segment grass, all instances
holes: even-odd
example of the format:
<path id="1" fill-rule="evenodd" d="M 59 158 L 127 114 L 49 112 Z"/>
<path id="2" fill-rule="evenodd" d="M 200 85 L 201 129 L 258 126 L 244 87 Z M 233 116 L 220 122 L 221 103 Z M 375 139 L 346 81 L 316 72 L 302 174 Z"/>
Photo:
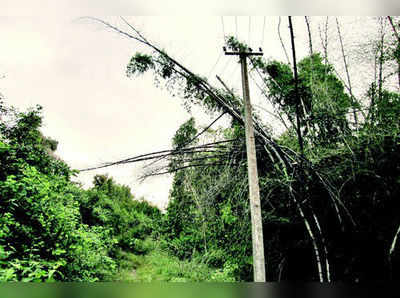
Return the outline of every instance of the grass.
<path id="1" fill-rule="evenodd" d="M 149 252 L 144 255 L 136 255 L 129 253 L 121 253 L 121 259 L 122 269 L 119 273 L 116 279 L 117 281 L 140 282 L 203 282 L 207 281 L 214 282 L 234 282 L 235 280 L 232 276 L 232 269 L 228 266 L 222 269 L 211 268 L 206 264 L 197 259 L 187 260 L 180 260 L 176 257 L 171 255 L 164 251 L 153 241 L 149 239 L 147 244 L 149 245 Z"/>

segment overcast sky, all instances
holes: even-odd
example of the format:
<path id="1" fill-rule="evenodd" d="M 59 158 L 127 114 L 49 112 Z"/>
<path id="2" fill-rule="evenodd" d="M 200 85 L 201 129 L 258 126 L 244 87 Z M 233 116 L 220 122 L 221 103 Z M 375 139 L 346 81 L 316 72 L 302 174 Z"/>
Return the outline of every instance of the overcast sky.
<path id="1" fill-rule="evenodd" d="M 59 145 L 56 153 L 73 168 L 80 169 L 137 155 L 170 148 L 172 138 L 179 126 L 192 115 L 183 109 L 181 99 L 171 97 L 167 91 L 156 88 L 151 75 L 130 79 L 125 76 L 125 67 L 134 53 L 144 49 L 138 43 L 128 39 L 92 21 L 79 20 L 73 17 L 0 17 L 0 34 L 2 41 L 0 49 L 0 75 L 4 76 L 0 81 L 0 92 L 6 97 L 6 101 L 22 110 L 37 104 L 42 105 L 44 118 L 43 134 L 59 141 Z M 132 17 L 126 18 L 146 36 L 196 73 L 209 78 L 216 86 L 215 75 L 220 75 L 229 86 L 240 90 L 240 69 L 235 57 L 222 55 L 223 35 L 235 35 L 255 48 L 262 47 L 267 58 L 286 60 L 277 33 L 278 17 L 210 17 L 188 16 L 184 17 Z M 119 183 L 129 185 L 136 196 L 142 196 L 160 206 L 166 206 L 171 178 L 167 176 L 150 179 L 140 185 L 137 180 L 143 164 L 134 164 L 81 173 L 78 178 L 86 187 L 90 186 L 94 174 L 107 172 Z M 303 18 L 299 17 L 294 19 L 298 56 L 302 57 L 308 52 Z M 202 126 L 214 119 L 194 108 L 193 114 Z M 281 34 L 288 46 L 289 37 L 286 18 L 282 18 Z M 256 86 L 251 86 L 252 102 L 261 106 L 263 101 L 256 90 Z M 128 31 L 118 17 L 105 17 L 104 19 Z"/>
<path id="2" fill-rule="evenodd" d="M 263 14 L 272 15 L 352 15 L 399 15 L 399 4 L 397 0 L 354 0 L 350 1 L 344 0 L 326 0 L 322 1 L 308 0 L 299 1 L 285 0 L 274 1 L 272 0 L 250 0 L 246 1 L 236 0 L 223 1 L 207 0 L 200 1 L 188 0 L 149 0 L 145 1 L 117 0 L 110 1 L 104 0 L 38 0 L 34 1 L 24 0 L 2 0 L 0 4 L 0 10 L 3 15 L 86 15 L 166 15 L 174 16 L 183 15 L 195 16 L 200 14 L 203 15 L 259 15 Z"/>

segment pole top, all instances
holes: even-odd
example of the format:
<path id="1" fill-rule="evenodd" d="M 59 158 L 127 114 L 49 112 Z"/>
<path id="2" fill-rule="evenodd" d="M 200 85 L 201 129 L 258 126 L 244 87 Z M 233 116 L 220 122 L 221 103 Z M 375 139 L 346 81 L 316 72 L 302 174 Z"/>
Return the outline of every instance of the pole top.
<path id="1" fill-rule="evenodd" d="M 228 52 L 225 46 L 224 45 L 223 50 L 225 53 L 225 55 L 231 55 L 248 56 L 262 56 L 263 54 L 261 46 L 259 49 L 259 52 L 253 52 L 253 49 L 251 48 L 246 49 L 249 51 L 234 51 Z"/>

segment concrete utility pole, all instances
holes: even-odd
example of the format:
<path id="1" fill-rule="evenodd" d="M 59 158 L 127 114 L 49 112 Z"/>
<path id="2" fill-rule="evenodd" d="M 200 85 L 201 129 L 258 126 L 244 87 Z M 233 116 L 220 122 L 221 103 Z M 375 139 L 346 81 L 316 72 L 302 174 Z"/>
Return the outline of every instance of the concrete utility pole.
<path id="1" fill-rule="evenodd" d="M 266 282 L 265 271 L 265 266 L 262 222 L 260 197 L 258 176 L 254 133 L 252 117 L 252 110 L 250 100 L 247 65 L 247 56 L 256 55 L 263 55 L 262 51 L 254 54 L 250 48 L 248 53 L 244 51 L 234 52 L 227 52 L 224 46 L 225 55 L 239 55 L 241 64 L 243 94 L 245 109 L 245 123 L 246 145 L 248 169 L 249 194 L 251 217 L 252 236 L 253 260 L 254 282 Z"/>

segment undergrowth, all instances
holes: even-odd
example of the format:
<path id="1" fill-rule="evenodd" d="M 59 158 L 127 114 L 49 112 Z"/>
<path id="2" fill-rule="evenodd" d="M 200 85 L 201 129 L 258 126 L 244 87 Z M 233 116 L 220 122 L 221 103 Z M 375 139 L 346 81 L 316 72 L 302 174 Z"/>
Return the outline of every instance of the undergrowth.
<path id="1" fill-rule="evenodd" d="M 151 249 L 146 255 L 137 255 L 130 253 L 122 252 L 121 259 L 121 269 L 116 278 L 118 281 L 139 282 L 235 282 L 233 275 L 234 267 L 226 264 L 223 269 L 217 269 L 211 267 L 202 261 L 199 256 L 190 260 L 180 260 L 176 257 L 169 254 L 160 247 L 154 240 L 146 239 L 146 243 Z"/>

